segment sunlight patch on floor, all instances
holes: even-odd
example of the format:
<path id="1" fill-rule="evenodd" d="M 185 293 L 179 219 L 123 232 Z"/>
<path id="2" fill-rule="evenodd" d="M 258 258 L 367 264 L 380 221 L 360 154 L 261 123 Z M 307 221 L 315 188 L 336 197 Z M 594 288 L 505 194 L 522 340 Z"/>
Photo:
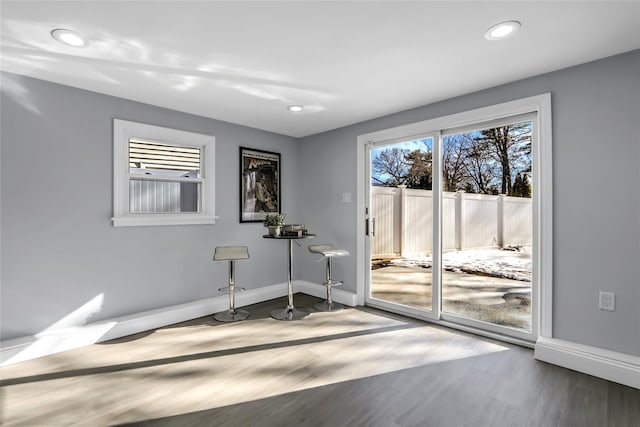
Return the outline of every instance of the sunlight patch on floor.
<path id="1" fill-rule="evenodd" d="M 266 317 L 232 324 L 220 324 L 208 319 L 196 324 L 162 328 L 150 334 L 140 334 L 139 339 L 117 340 L 3 368 L 3 378 L 17 378 L 16 383 L 5 386 L 7 419 L 33 422 L 33 402 L 39 402 L 39 411 L 50 423 L 78 420 L 91 425 L 103 425 L 147 419 L 150 413 L 155 418 L 249 402 L 286 393 L 379 375 L 422 366 L 505 351 L 509 347 L 416 322 L 409 322 L 353 309 L 335 313 L 313 313 L 306 321 L 280 322 Z M 109 420 L 96 407 L 112 408 Z M 72 403 L 73 413 L 61 410 Z M 26 377 L 40 371 L 41 376 Z"/>
<path id="2" fill-rule="evenodd" d="M 3 348 L 3 357 L 2 366 L 37 358 L 43 355 L 56 353 L 94 344 L 110 330 L 115 326 L 117 322 L 106 322 L 86 325 L 90 318 L 102 309 L 104 294 L 99 294 L 87 302 L 41 331 L 32 337 L 27 337 L 16 340 Z M 14 347 L 16 352 L 12 351 L 10 347 Z"/>

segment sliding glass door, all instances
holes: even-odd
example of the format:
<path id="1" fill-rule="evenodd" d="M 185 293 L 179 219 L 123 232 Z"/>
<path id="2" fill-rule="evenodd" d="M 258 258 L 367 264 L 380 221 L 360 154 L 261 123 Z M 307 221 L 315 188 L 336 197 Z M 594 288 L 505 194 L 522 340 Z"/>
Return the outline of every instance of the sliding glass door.
<path id="1" fill-rule="evenodd" d="M 446 321 L 522 339 L 533 340 L 535 299 L 532 272 L 534 245 L 533 233 L 535 202 L 534 145 L 537 139 L 535 112 L 389 141 L 373 142 L 367 145 L 368 187 L 367 192 L 368 256 L 369 270 L 365 302 L 370 305 L 413 316 Z"/>

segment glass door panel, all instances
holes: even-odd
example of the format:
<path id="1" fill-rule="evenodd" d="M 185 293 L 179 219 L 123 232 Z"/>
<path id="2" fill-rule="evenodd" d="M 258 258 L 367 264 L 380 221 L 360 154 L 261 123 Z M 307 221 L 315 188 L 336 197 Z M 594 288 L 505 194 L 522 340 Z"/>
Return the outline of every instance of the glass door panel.
<path id="1" fill-rule="evenodd" d="M 434 298 L 433 289 L 433 164 L 433 136 L 390 144 L 372 146 L 370 150 L 369 239 L 371 261 L 368 301 L 388 306 L 399 306 L 417 311 L 432 311 Z"/>
<path id="2" fill-rule="evenodd" d="M 477 130 L 468 130 L 446 135 L 442 138 L 442 318 L 462 323 L 484 322 L 495 326 L 513 328 L 529 334 L 532 330 L 532 159 L 532 146 L 533 124 L 531 119 Z"/>

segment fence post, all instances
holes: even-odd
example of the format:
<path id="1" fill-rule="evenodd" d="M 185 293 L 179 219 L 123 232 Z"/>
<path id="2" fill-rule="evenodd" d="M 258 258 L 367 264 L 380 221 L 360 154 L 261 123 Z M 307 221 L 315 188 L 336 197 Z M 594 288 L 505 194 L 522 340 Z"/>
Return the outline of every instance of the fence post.
<path id="1" fill-rule="evenodd" d="M 406 226 L 406 196 L 407 198 L 406 189 L 406 185 L 402 184 L 396 186 L 400 191 L 399 197 L 400 209 L 400 254 L 401 258 L 406 256 L 405 250 L 407 238 L 406 233 L 407 233 Z"/>
<path id="2" fill-rule="evenodd" d="M 497 202 L 497 244 L 500 249 L 504 247 L 504 225 L 505 220 L 504 215 L 504 210 L 505 194 L 499 194 Z"/>
<path id="3" fill-rule="evenodd" d="M 464 190 L 458 190 L 455 195 L 454 201 L 455 205 L 455 244 L 457 250 L 462 250 L 463 246 L 463 210 Z"/>

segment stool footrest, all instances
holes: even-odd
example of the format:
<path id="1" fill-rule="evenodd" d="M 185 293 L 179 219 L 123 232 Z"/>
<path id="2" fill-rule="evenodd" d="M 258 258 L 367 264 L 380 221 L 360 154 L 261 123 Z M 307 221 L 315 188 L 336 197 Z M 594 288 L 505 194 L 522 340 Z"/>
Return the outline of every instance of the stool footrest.
<path id="1" fill-rule="evenodd" d="M 344 282 L 342 281 L 331 281 L 331 286 L 338 286 L 343 285 Z M 324 282 L 322 283 L 324 286 L 328 286 L 329 284 L 328 282 Z"/>
<path id="2" fill-rule="evenodd" d="M 219 293 L 220 292 L 229 292 L 229 287 L 227 286 L 228 287 L 218 288 Z M 234 292 L 241 292 L 245 291 L 245 288 L 240 288 L 236 287 L 235 289 L 234 287 Z"/>

